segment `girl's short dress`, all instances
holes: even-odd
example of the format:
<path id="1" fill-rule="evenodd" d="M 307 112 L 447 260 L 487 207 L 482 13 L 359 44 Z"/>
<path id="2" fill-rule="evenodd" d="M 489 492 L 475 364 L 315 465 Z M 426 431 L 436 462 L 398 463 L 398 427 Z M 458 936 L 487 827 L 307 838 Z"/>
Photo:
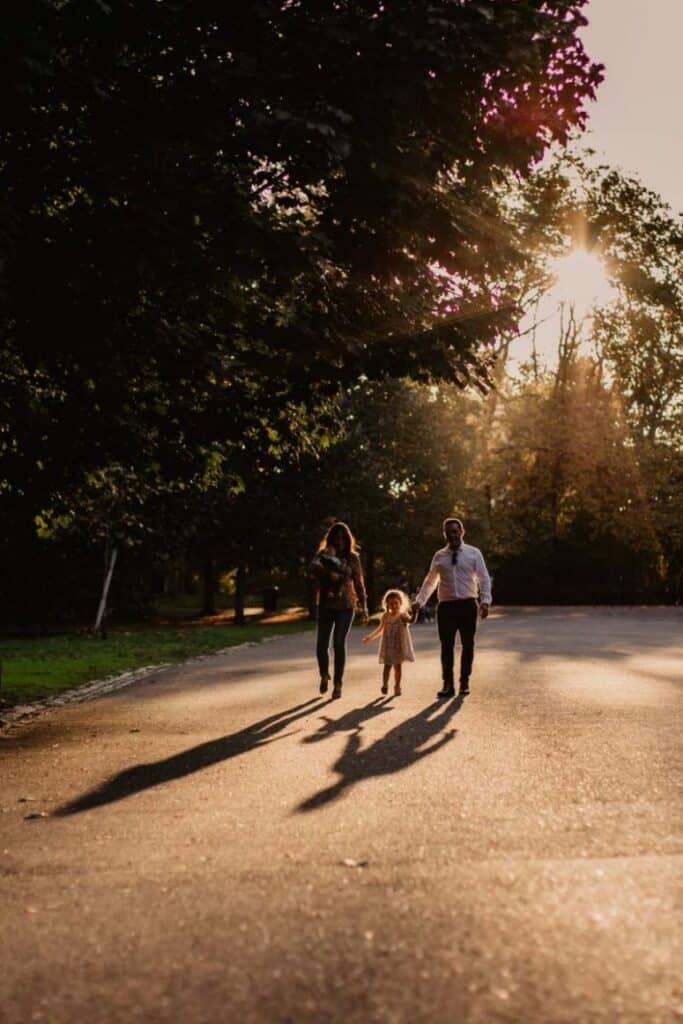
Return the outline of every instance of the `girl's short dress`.
<path id="1" fill-rule="evenodd" d="M 386 612 L 383 617 L 384 630 L 381 639 L 379 654 L 379 662 L 385 665 L 393 665 L 415 660 L 414 651 L 406 617 L 402 615 L 392 617 Z"/>

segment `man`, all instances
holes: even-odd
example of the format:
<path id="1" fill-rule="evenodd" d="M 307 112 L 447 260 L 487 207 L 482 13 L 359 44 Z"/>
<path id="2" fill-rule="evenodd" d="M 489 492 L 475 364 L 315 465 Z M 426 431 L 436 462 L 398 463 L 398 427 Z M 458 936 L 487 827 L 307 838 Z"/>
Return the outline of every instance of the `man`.
<path id="1" fill-rule="evenodd" d="M 413 613 L 424 606 L 438 584 L 437 626 L 440 640 L 443 687 L 437 696 L 444 699 L 454 697 L 454 649 L 456 634 L 460 633 L 462 649 L 460 667 L 460 697 L 470 694 L 469 683 L 474 654 L 474 641 L 478 615 L 484 620 L 488 615 L 491 599 L 491 581 L 481 551 L 472 545 L 463 543 L 464 527 L 460 519 L 449 517 L 443 522 L 443 530 L 447 545 L 434 554 L 429 570 L 413 603 Z"/>

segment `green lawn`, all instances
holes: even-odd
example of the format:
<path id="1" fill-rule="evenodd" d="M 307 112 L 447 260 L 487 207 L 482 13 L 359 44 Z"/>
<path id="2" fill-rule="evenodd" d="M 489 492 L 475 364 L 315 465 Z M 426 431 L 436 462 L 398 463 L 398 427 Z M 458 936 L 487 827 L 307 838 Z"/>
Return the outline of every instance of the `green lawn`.
<path id="1" fill-rule="evenodd" d="M 314 626 L 305 621 L 275 624 L 258 623 L 241 626 L 232 625 L 138 626 L 112 628 L 106 641 L 90 636 L 67 635 L 42 638 L 0 639 L 0 661 L 2 665 L 0 700 L 22 703 L 51 695 L 85 682 L 136 668 L 168 662 L 172 663 L 246 642 L 259 641 L 269 636 L 310 629 Z"/>

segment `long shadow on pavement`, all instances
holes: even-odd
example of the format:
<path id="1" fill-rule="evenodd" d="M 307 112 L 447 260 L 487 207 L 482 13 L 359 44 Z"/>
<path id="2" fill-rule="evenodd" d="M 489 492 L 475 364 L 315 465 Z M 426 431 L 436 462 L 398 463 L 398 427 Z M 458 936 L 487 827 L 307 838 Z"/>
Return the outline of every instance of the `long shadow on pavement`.
<path id="1" fill-rule="evenodd" d="M 397 772 L 409 767 L 438 750 L 454 738 L 457 730 L 451 729 L 425 749 L 419 749 L 439 734 L 461 707 L 462 699 L 458 698 L 445 704 L 441 701 L 435 702 L 413 717 L 404 721 L 386 733 L 365 749 L 361 749 L 361 728 L 359 724 L 347 741 L 345 749 L 332 768 L 341 776 L 336 783 L 322 790 L 300 804 L 295 810 L 302 812 L 315 810 L 337 799 L 343 792 L 356 783 L 372 777 Z M 315 737 L 309 737 L 301 742 L 309 742 Z"/>
<path id="2" fill-rule="evenodd" d="M 136 765 L 119 773 L 96 788 L 56 809 L 52 816 L 67 816 L 85 811 L 120 800 L 142 791 L 188 775 L 217 763 L 231 758 L 289 735 L 283 731 L 296 720 L 312 713 L 317 707 L 322 706 L 320 698 L 314 698 L 292 708 L 284 710 L 255 723 L 236 733 L 213 740 L 183 751 L 162 761 Z"/>
<path id="3" fill-rule="evenodd" d="M 364 707 L 355 709 L 343 715 L 338 720 L 322 715 L 323 723 L 315 733 L 302 739 L 302 743 L 313 743 L 318 742 L 338 732 L 359 731 L 362 727 L 362 723 L 393 709 L 391 698 L 377 698 Z"/>

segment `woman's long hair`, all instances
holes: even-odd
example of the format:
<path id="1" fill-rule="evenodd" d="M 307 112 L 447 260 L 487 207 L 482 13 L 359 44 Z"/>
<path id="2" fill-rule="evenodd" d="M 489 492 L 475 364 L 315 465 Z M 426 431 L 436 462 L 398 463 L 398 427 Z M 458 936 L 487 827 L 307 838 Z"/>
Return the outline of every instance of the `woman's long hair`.
<path id="1" fill-rule="evenodd" d="M 358 553 L 358 545 L 349 527 L 341 521 L 337 521 L 330 526 L 320 543 L 318 549 L 320 551 L 324 550 L 330 544 L 334 547 L 338 555 L 347 557 L 352 553 Z M 338 534 L 342 534 L 344 538 L 345 552 L 340 552 L 332 537 Z"/>

